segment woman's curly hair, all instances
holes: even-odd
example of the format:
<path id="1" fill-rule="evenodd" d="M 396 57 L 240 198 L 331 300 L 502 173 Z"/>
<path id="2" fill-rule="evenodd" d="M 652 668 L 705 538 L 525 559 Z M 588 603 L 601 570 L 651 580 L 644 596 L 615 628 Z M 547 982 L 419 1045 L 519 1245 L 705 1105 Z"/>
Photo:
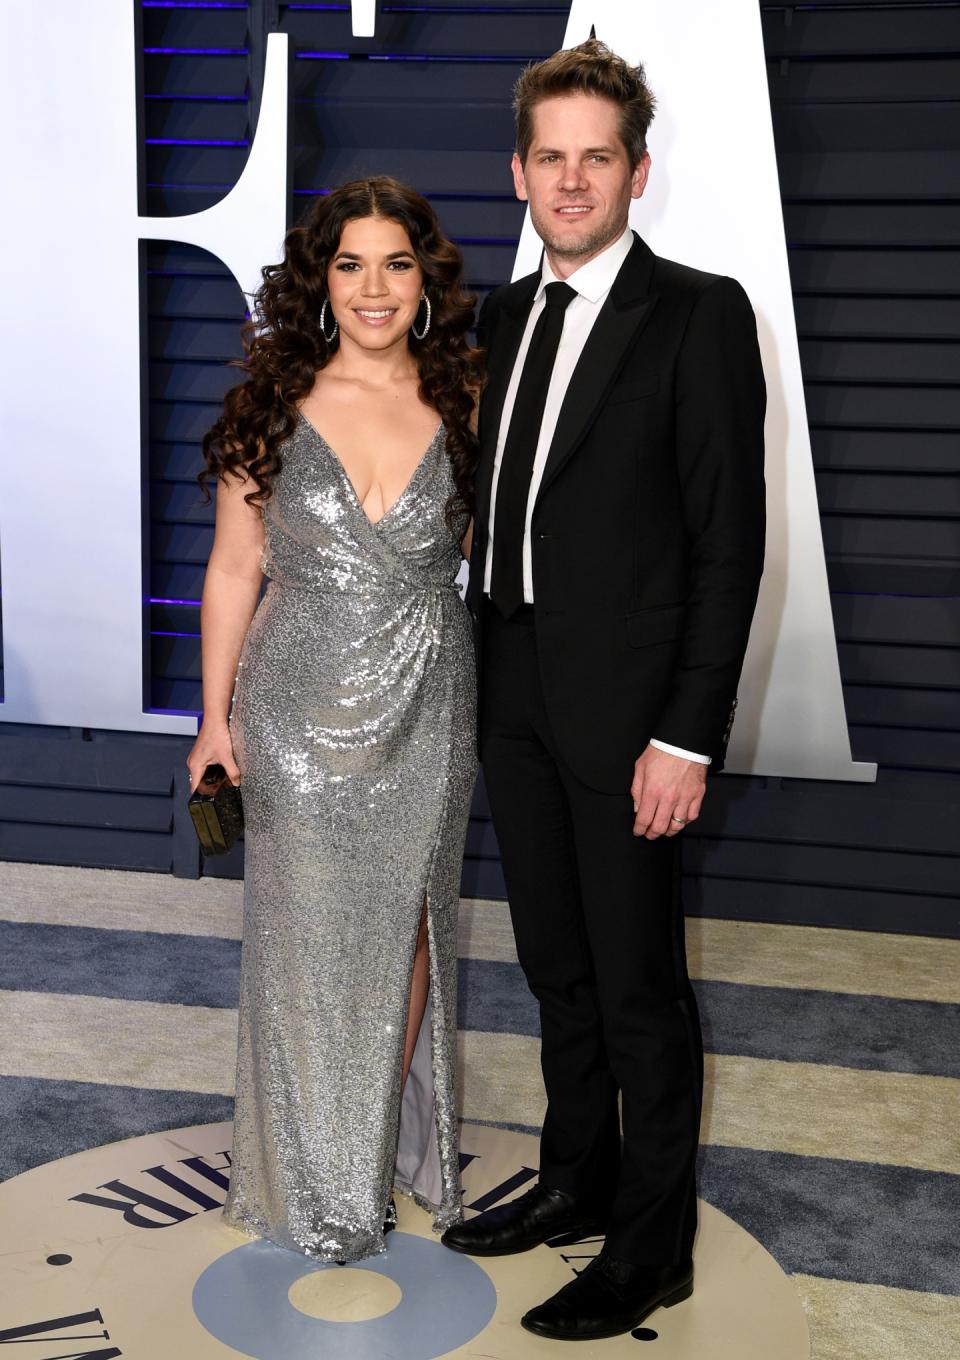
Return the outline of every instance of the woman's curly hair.
<path id="1" fill-rule="evenodd" d="M 245 358 L 236 362 L 248 376 L 227 392 L 221 416 L 202 439 L 206 467 L 197 478 L 209 500 L 208 479 L 244 472 L 257 484 L 244 500 L 263 504 L 272 495 L 272 482 L 282 467 L 281 445 L 295 430 L 299 402 L 312 390 L 317 373 L 339 348 L 339 334 L 328 343 L 320 326 L 321 309 L 327 296 L 327 272 L 347 221 L 376 216 L 393 221 L 405 228 L 423 274 L 423 285 L 432 307 L 432 323 L 423 341 L 410 334 L 409 345 L 418 367 L 420 398 L 438 412 L 445 426 L 455 490 L 447 507 L 447 519 L 473 508 L 473 484 L 478 448 L 469 423 L 482 379 L 481 354 L 468 343 L 475 299 L 463 291 L 463 259 L 457 247 L 443 234 L 432 206 L 422 195 L 388 176 L 375 176 L 347 182 L 315 201 L 301 224 L 288 231 L 281 263 L 264 267 L 251 318 L 242 329 Z"/>

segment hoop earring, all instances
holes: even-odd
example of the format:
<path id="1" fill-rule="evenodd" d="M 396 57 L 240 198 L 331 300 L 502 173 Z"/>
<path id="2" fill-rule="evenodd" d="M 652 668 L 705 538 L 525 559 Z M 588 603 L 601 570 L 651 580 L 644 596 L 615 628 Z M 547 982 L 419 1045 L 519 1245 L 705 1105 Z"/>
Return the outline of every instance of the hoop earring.
<path id="1" fill-rule="evenodd" d="M 414 323 L 411 327 L 412 334 L 419 340 L 423 340 L 428 332 L 430 328 L 432 316 L 432 310 L 429 297 L 423 291 L 421 295 L 421 300 L 425 302 L 427 311 L 425 323 L 422 332 L 418 333 Z"/>
<path id="2" fill-rule="evenodd" d="M 322 335 L 328 345 L 336 338 L 340 324 L 335 320 L 334 326 L 331 334 L 327 335 L 325 328 L 325 324 L 327 305 L 329 299 L 325 298 L 321 310 L 319 322 Z"/>

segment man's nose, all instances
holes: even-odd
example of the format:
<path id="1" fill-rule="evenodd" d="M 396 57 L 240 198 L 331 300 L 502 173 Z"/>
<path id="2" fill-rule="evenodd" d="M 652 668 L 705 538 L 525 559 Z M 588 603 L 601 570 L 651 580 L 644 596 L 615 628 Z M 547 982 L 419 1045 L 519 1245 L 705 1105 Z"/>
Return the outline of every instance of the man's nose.
<path id="1" fill-rule="evenodd" d="M 587 177 L 582 167 L 576 163 L 567 163 L 564 167 L 561 175 L 560 186 L 563 190 L 568 192 L 582 190 L 587 186 Z"/>

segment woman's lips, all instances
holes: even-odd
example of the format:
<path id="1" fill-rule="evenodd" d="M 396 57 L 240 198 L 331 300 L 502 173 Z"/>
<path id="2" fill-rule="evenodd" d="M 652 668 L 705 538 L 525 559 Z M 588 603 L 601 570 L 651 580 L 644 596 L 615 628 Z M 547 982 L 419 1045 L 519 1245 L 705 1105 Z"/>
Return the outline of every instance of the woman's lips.
<path id="1" fill-rule="evenodd" d="M 397 308 L 379 309 L 364 309 L 354 308 L 355 315 L 365 324 L 376 327 L 384 326 L 390 322 L 396 313 Z"/>

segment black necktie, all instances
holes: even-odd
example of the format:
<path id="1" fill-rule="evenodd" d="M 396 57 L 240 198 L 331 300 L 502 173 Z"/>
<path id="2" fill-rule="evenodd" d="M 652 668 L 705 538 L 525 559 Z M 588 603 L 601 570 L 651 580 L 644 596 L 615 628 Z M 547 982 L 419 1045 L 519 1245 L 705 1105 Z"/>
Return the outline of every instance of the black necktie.
<path id="1" fill-rule="evenodd" d="M 550 380 L 563 327 L 565 309 L 577 293 L 563 281 L 547 284 L 544 293 L 545 306 L 535 325 L 517 389 L 509 427 L 502 455 L 495 499 L 493 553 L 490 596 L 502 616 L 508 619 L 523 602 L 523 543 L 530 484 Z"/>

